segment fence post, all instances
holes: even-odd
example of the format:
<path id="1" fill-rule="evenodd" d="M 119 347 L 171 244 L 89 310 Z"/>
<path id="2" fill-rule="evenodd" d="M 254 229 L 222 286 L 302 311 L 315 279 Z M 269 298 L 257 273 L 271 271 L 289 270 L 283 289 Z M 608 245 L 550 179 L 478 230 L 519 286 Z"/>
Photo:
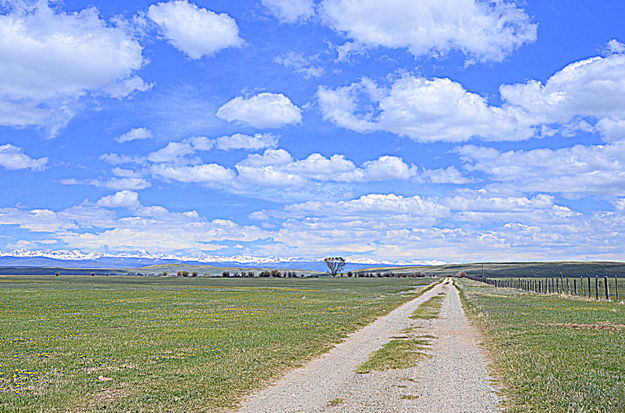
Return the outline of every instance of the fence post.
<path id="1" fill-rule="evenodd" d="M 588 298 L 592 298 L 591 280 L 591 277 L 589 276 L 587 277 L 588 287 Z"/>
<path id="2" fill-rule="evenodd" d="M 598 276 L 595 276 L 595 296 L 596 300 L 599 300 L 599 280 Z"/>
<path id="3" fill-rule="evenodd" d="M 584 278 L 580 278 L 580 294 L 581 296 L 585 296 L 584 286 L 583 279 Z"/>
<path id="4" fill-rule="evenodd" d="M 578 294 L 577 285 L 577 281 L 575 278 L 573 281 L 574 293 L 575 296 L 579 295 Z"/>
<path id="5" fill-rule="evenodd" d="M 618 285 L 618 276 L 616 275 L 614 276 L 615 282 L 615 301 L 617 301 L 619 300 Z"/>
<path id="6" fill-rule="evenodd" d="M 609 280 L 607 276 L 604 276 L 605 288 L 605 296 L 607 301 L 610 301 L 609 288 Z"/>
<path id="7" fill-rule="evenodd" d="M 571 295 L 571 290 L 570 281 L 568 277 L 566 280 L 568 295 Z"/>

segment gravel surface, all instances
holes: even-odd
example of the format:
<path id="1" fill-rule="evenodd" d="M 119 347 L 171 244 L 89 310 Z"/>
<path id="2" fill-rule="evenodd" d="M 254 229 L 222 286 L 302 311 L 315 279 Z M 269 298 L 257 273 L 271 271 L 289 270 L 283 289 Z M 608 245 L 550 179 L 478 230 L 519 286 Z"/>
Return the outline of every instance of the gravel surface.
<path id="1" fill-rule="evenodd" d="M 339 412 L 343 413 L 368 412 L 497 412 L 498 398 L 489 380 L 486 368 L 486 359 L 477 345 L 479 338 L 478 332 L 469 325 L 461 306 L 457 290 L 447 282 L 437 286 L 420 297 L 402 305 L 386 316 L 380 318 L 370 325 L 354 333 L 323 356 L 310 362 L 303 367 L 292 371 L 271 386 L 251 396 L 244 401 L 239 413 L 250 413 Z M 416 335 L 431 334 L 437 337 L 431 350 L 432 357 L 421 361 L 417 367 L 364 374 L 355 373 L 356 368 L 367 360 L 369 355 L 396 336 L 406 336 L 401 331 L 409 327 L 416 327 Z M 440 292 L 448 294 L 441 312 L 441 320 L 410 320 L 409 316 L 419 305 Z"/>
<path id="2" fill-rule="evenodd" d="M 477 329 L 470 324 L 463 310 L 457 289 L 453 286 L 449 286 L 449 293 L 443 305 L 439 320 L 431 321 L 430 334 L 438 337 L 432 350 L 433 357 L 423 361 L 417 367 L 419 380 L 415 393 L 419 398 L 410 412 L 433 412 L 466 413 L 499 412 L 499 399 L 487 369 L 488 361 L 479 345 L 481 338 Z"/>

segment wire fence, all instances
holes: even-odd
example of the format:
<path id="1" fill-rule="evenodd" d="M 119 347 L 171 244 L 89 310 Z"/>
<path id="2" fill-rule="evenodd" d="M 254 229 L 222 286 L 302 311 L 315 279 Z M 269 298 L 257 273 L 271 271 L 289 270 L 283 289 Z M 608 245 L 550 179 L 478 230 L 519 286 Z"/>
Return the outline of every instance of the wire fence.
<path id="1" fill-rule="evenodd" d="M 597 300 L 617 301 L 625 299 L 625 278 L 617 276 L 610 277 L 606 276 L 564 277 L 535 277 L 513 278 L 491 278 L 480 276 L 467 276 L 466 278 L 486 283 L 493 286 L 501 288 L 511 288 L 533 292 L 539 294 L 554 294 L 584 297 Z"/>

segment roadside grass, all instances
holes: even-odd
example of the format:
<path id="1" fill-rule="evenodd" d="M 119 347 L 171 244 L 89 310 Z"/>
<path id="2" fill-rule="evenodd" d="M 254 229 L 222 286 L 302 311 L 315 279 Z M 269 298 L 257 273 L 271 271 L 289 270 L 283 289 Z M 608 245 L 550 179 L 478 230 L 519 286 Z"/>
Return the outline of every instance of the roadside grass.
<path id="1" fill-rule="evenodd" d="M 502 288 L 496 288 L 468 280 L 458 282 L 468 315 L 477 322 L 485 336 L 485 343 L 494 361 L 494 373 L 501 381 L 507 412 L 625 412 L 625 306 L 617 303 L 600 302 L 583 299 L 538 295 Z"/>
<path id="2" fill-rule="evenodd" d="M 442 304 L 445 298 L 445 293 L 439 293 L 428 300 L 422 304 L 414 311 L 410 317 L 412 319 L 417 319 L 426 320 L 439 318 L 438 317 L 441 310 Z"/>
<path id="3" fill-rule="evenodd" d="M 430 340 L 418 338 L 419 339 L 394 339 L 385 344 L 383 347 L 372 353 L 367 361 L 359 366 L 356 370 L 357 373 L 362 374 L 370 373 L 372 371 L 384 371 L 394 369 L 403 369 L 413 367 L 428 354 L 424 352 L 428 347 Z"/>
<path id="4" fill-rule="evenodd" d="M 79 411 L 219 411 L 236 407 L 243 396 L 283 373 L 326 351 L 348 334 L 418 295 L 412 288 L 435 281 L 431 279 L 222 279 L 146 277 L 80 277 L 0 276 L 0 411 L 56 412 Z"/>
<path id="5" fill-rule="evenodd" d="M 334 407 L 342 405 L 345 401 L 344 399 L 340 398 L 336 398 L 328 402 L 327 406 L 330 407 Z"/>

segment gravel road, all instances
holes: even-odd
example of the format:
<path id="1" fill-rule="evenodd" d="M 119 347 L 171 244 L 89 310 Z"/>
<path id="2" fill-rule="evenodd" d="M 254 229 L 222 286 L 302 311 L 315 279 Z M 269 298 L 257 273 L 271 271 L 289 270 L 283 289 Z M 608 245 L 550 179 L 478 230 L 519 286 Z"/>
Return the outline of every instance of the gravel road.
<path id="1" fill-rule="evenodd" d="M 289 373 L 267 388 L 247 398 L 238 413 L 297 413 L 330 412 L 345 413 L 368 412 L 498 412 L 498 398 L 490 382 L 486 368 L 487 361 L 478 346 L 479 335 L 475 328 L 469 325 L 462 309 L 456 289 L 448 281 L 437 286 L 420 297 L 405 304 L 353 334 L 326 354 Z M 416 327 L 419 334 L 431 334 L 438 337 L 433 343 L 431 358 L 423 360 L 417 367 L 406 369 L 360 374 L 355 373 L 356 368 L 367 360 L 369 355 L 396 336 L 404 336 L 401 331 L 409 327 Z M 440 292 L 447 294 L 441 313 L 441 318 L 436 320 L 412 320 L 408 318 L 419 305 Z"/>
<path id="2" fill-rule="evenodd" d="M 488 361 L 479 345 L 480 335 L 477 329 L 470 324 L 465 314 L 456 288 L 450 285 L 448 294 L 441 311 L 440 318 L 431 322 L 429 332 L 438 338 L 434 345 L 432 358 L 422 361 L 417 368 L 418 381 L 415 393 L 419 397 L 413 408 L 405 411 L 415 412 L 466 413 L 499 412 L 499 399 L 487 370 Z"/>

